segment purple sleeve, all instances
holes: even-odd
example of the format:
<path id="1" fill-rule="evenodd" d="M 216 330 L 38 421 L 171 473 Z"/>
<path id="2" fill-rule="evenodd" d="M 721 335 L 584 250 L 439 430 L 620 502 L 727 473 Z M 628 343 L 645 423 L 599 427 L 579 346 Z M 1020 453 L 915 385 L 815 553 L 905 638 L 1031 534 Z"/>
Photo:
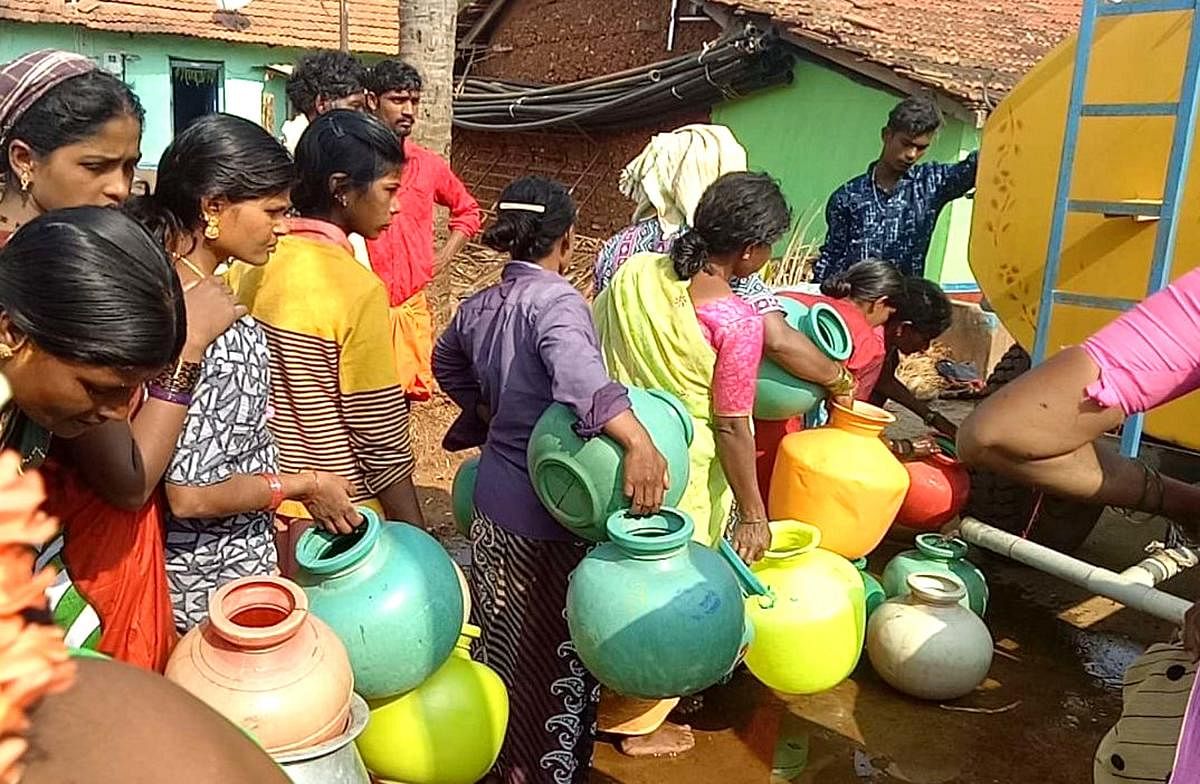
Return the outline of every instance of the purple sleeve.
<path id="1" fill-rule="evenodd" d="M 449 451 L 457 451 L 481 445 L 487 440 L 488 425 L 480 419 L 477 413 L 477 406 L 481 399 L 482 392 L 474 375 L 469 357 L 462 349 L 457 316 L 435 343 L 432 361 L 434 376 L 442 390 L 463 410 L 448 430 L 443 440 L 443 447 Z"/>
<path id="2" fill-rule="evenodd" d="M 610 420 L 631 408 L 627 390 L 609 377 L 600 353 L 591 314 L 581 295 L 572 290 L 547 302 L 539 314 L 537 324 L 539 354 L 552 380 L 552 395 L 555 401 L 570 407 L 579 419 L 576 429 L 581 437 L 589 438 L 599 434 Z"/>
<path id="3" fill-rule="evenodd" d="M 1144 412 L 1173 400 L 1200 387 L 1200 268 L 1190 272 L 1123 315 L 1085 341 L 1083 348 L 1100 369 L 1100 378 L 1086 389 L 1087 396 L 1104 407 L 1119 407 L 1127 414 Z"/>

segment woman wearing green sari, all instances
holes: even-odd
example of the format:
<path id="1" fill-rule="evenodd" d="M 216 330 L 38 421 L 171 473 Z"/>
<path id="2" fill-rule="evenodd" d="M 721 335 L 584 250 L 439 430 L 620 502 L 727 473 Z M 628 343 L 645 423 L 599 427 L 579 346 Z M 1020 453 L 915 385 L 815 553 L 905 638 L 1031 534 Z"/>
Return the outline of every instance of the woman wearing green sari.
<path id="1" fill-rule="evenodd" d="M 735 500 L 740 521 L 734 534 L 734 546 L 747 563 L 759 559 L 769 542 L 765 508 L 754 475 L 755 451 L 750 421 L 763 336 L 762 316 L 732 293 L 728 280 L 758 272 L 770 257 L 771 247 L 790 226 L 790 212 L 777 184 L 767 175 L 741 172 L 723 175 L 706 191 L 696 210 L 694 225 L 675 242 L 670 254 L 638 254 L 624 264 L 595 302 L 595 317 L 605 359 L 613 378 L 627 384 L 670 392 L 682 401 L 694 420 L 696 434 L 690 449 L 690 480 L 680 506 L 696 523 L 696 541 L 713 547 L 723 535 Z"/>
<path id="2" fill-rule="evenodd" d="M 634 255 L 620 267 L 593 306 L 604 360 L 613 378 L 625 384 L 670 392 L 680 399 L 693 419 L 695 435 L 689 449 L 689 481 L 679 507 L 695 521 L 695 541 L 714 548 L 724 535 L 736 500 L 739 521 L 733 535 L 734 548 L 748 564 L 759 559 L 771 542 L 765 506 L 758 488 L 755 470 L 755 445 L 751 425 L 757 372 L 763 349 L 764 324 L 761 314 L 733 293 L 728 281 L 758 272 L 770 257 L 771 247 L 790 227 L 790 212 L 777 184 L 767 175 L 741 172 L 721 176 L 705 192 L 695 211 L 694 226 L 676 240 L 669 255 L 652 253 Z M 635 757 L 683 753 L 695 744 L 689 727 L 663 723 L 678 699 L 655 702 L 632 701 L 606 692 L 601 698 L 600 730 L 625 737 L 620 750 Z"/>

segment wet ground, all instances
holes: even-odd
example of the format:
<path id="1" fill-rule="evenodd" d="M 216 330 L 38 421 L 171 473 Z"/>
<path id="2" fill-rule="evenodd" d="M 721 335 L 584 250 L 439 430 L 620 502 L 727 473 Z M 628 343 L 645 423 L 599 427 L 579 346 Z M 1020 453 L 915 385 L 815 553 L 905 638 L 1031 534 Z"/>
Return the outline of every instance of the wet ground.
<path id="1" fill-rule="evenodd" d="M 1121 713 L 1120 684 L 1123 671 L 1147 645 L 1172 638 L 1172 627 L 1006 560 L 976 551 L 971 557 L 987 576 L 992 593 L 986 619 L 998 648 L 988 681 L 973 695 L 950 704 L 923 703 L 896 693 L 874 675 L 865 657 L 851 678 L 830 692 L 808 697 L 784 697 L 769 692 L 743 670 L 730 684 L 707 692 L 702 712 L 687 718 L 698 736 L 695 751 L 675 759 L 632 760 L 621 755 L 607 742 L 597 745 L 593 784 L 750 784 L 785 781 L 807 784 L 992 784 L 1084 784 L 1091 782 L 1093 750 Z M 1137 561 L 1146 544 L 1163 536 L 1160 523 L 1135 524 L 1107 513 L 1077 557 L 1119 571 Z M 1186 574 L 1161 587 L 1186 599 L 1200 596 L 1200 574 Z M 902 538 L 886 542 L 871 558 L 872 571 L 879 572 L 891 556 L 907 544 Z M 432 486 L 425 491 L 433 518 L 444 515 L 444 492 Z M 904 419 L 902 430 L 910 432 L 920 425 Z M 462 551 L 451 538 L 449 548 Z M 449 464 L 439 473 L 453 473 Z"/>

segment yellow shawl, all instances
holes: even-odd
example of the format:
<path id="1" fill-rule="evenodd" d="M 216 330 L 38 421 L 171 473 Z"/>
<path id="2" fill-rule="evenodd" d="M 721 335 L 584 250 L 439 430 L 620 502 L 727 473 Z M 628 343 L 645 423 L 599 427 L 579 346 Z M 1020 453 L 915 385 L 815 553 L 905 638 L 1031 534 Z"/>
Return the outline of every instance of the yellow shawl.
<path id="1" fill-rule="evenodd" d="M 723 534 L 732 504 L 732 494 L 716 454 L 711 394 L 716 355 L 701 330 L 688 290 L 689 282 L 677 279 L 668 256 L 648 253 L 632 256 L 619 270 L 594 303 L 594 315 L 606 365 L 613 378 L 628 385 L 670 392 L 682 401 L 694 420 L 695 436 L 689 450 L 691 477 L 680 506 L 696 523 L 695 540 L 712 547 Z"/>

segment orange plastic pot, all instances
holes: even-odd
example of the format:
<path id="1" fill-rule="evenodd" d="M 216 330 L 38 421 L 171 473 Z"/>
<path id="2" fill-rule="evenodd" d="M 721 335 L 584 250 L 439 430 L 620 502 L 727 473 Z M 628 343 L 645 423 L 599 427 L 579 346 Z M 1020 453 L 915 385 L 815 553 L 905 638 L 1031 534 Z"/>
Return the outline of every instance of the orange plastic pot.
<path id="1" fill-rule="evenodd" d="M 164 675 L 252 735 L 269 754 L 284 753 L 314 746 L 341 734 L 348 724 L 354 682 L 346 650 L 330 628 L 309 612 L 307 598 L 299 586 L 283 578 L 262 576 L 238 579 L 220 588 L 211 596 L 209 619 L 186 634 L 170 658 Z"/>
<path id="2" fill-rule="evenodd" d="M 918 461 L 903 463 L 910 479 L 910 486 L 896 517 L 896 524 L 923 531 L 936 531 L 960 514 L 967 502 L 970 489 L 970 479 L 968 471 L 956 458 L 952 441 L 937 439 L 944 452 Z"/>
<path id="3" fill-rule="evenodd" d="M 771 519 L 803 520 L 820 529 L 822 547 L 851 560 L 865 556 L 877 546 L 893 522 L 909 488 L 909 475 L 882 439 L 883 430 L 896 419 L 883 409 L 856 400 L 853 410 L 833 405 L 829 425 L 785 436 L 780 445 L 769 494 L 769 515 Z"/>

